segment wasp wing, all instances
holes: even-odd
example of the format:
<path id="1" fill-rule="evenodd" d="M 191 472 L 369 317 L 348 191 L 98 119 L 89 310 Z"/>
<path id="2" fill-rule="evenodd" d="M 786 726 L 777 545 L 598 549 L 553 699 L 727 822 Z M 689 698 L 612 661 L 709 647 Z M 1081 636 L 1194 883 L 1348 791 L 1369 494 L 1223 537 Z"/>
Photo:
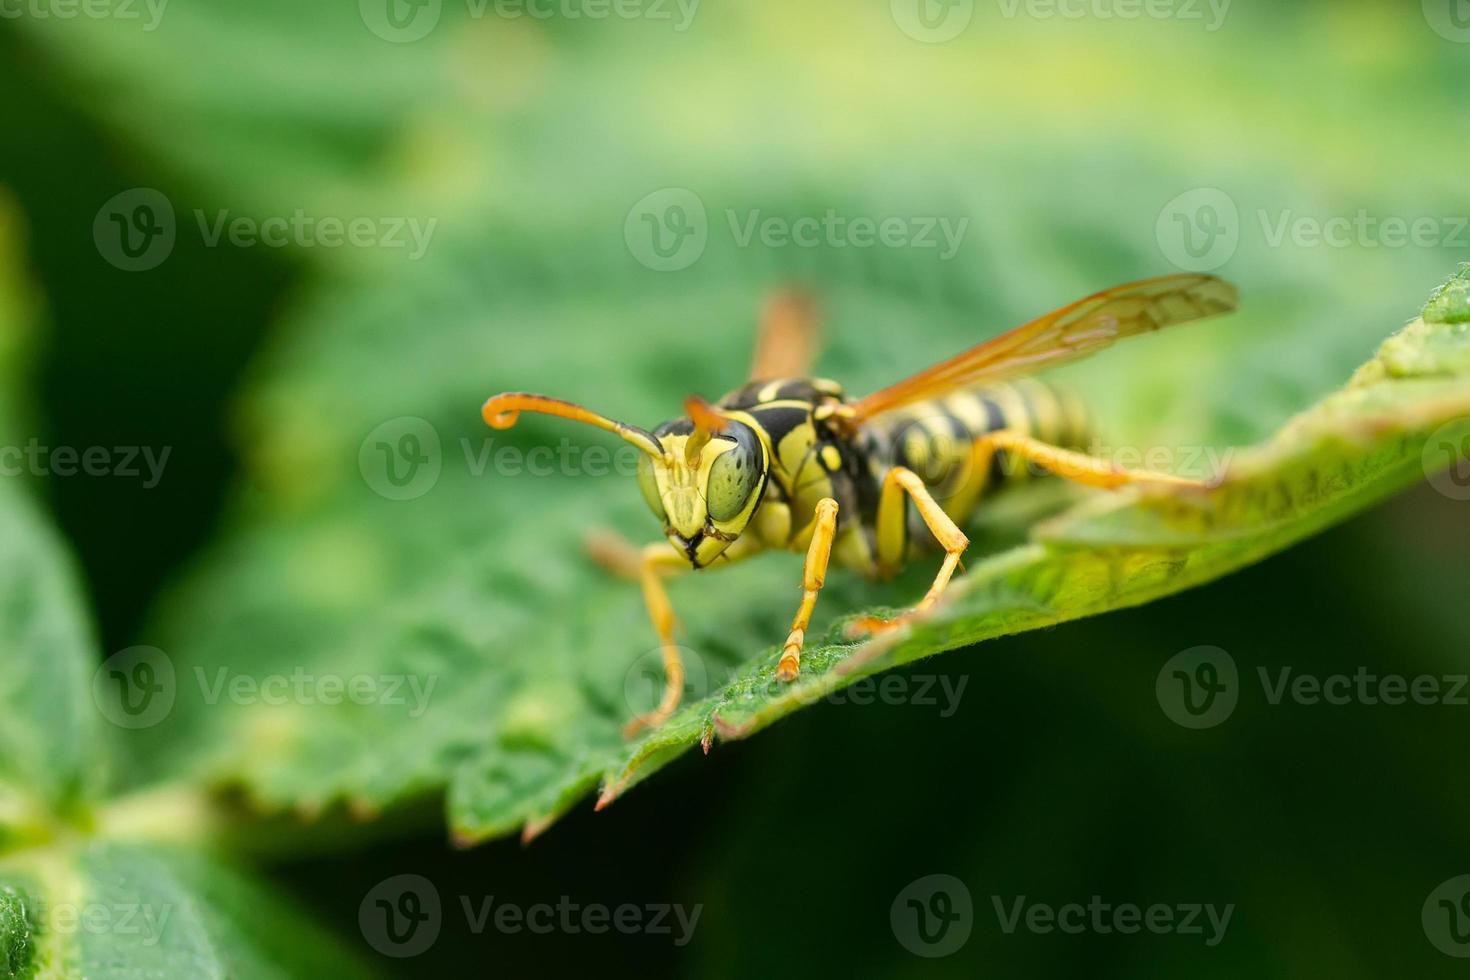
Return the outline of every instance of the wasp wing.
<path id="1" fill-rule="evenodd" d="M 851 403 L 842 414 L 856 423 L 909 404 L 942 396 L 960 388 L 1035 371 L 1087 357 L 1121 339 L 1234 310 L 1238 300 L 1234 285 L 1208 274 L 1176 274 L 1131 282 L 1101 291 L 984 342 L 893 385 Z"/>
<path id="2" fill-rule="evenodd" d="M 753 381 L 805 377 L 811 374 L 819 349 L 820 322 L 816 305 L 809 295 L 798 290 L 788 289 L 775 293 L 763 308 L 749 379 Z"/>

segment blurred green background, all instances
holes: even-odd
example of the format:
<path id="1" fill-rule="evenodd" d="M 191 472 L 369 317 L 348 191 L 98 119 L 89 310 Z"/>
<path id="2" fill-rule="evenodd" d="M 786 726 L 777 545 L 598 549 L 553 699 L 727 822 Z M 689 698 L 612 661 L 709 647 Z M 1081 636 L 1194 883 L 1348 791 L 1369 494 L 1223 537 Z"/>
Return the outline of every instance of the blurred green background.
<path id="1" fill-rule="evenodd" d="M 121 752 L 129 783 L 230 745 L 224 765 L 268 806 L 309 810 L 346 796 L 390 809 L 439 792 L 440 774 L 478 739 L 515 740 L 497 725 L 520 691 L 619 688 L 627 661 L 584 662 L 592 653 L 651 645 L 624 585 L 593 582 L 575 545 L 583 526 L 608 522 L 638 538 L 653 532 L 630 479 L 485 479 L 450 464 L 461 438 L 479 441 L 478 400 L 505 387 L 549 391 L 652 426 L 690 390 L 712 396 L 740 382 L 757 304 L 776 285 L 807 282 L 827 301 L 831 344 L 821 368 L 861 391 L 1098 287 L 1195 263 L 1241 283 L 1243 313 L 1068 370 L 1118 439 L 1226 446 L 1256 440 L 1336 386 L 1470 253 L 1464 117 L 1470 72 L 1470 14 L 1462 2 L 1231 4 L 1089 2 L 634 4 L 602 17 L 580 3 L 541 19 L 506 5 L 171 1 L 157 17 L 22 16 L 0 22 L 0 87 L 7 93 L 0 184 L 20 219 L 24 264 L 43 305 L 30 417 L 49 445 L 172 446 L 166 478 L 149 490 L 132 481 L 50 478 L 39 487 L 83 566 L 106 654 L 140 642 L 163 647 L 182 664 L 435 663 L 455 688 L 445 722 L 378 729 L 318 716 L 203 724 L 186 709 Z M 446 897 L 703 904 L 692 943 L 657 936 L 476 934 L 454 913 L 430 951 L 380 966 L 402 976 L 578 969 L 649 975 L 1453 976 L 1464 968 L 1427 940 L 1419 910 L 1437 884 L 1470 869 L 1459 745 L 1468 707 L 1269 704 L 1255 672 L 1445 674 L 1467 670 L 1470 506 L 1424 485 L 1254 569 L 1151 606 L 922 661 L 903 672 L 966 686 L 952 715 L 918 704 L 820 704 L 754 739 L 683 761 L 597 815 L 584 804 L 528 848 L 507 839 L 451 851 L 436 816 L 366 845 L 292 857 L 269 872 L 372 957 L 356 923 L 362 897 L 388 875 L 421 873 Z M 1234 903 L 1225 940 L 1209 948 L 1199 936 L 1005 933 L 991 903 L 1024 895 L 1037 902 Z M 825 214 L 967 219 L 958 249 L 742 244 L 730 221 Z M 675 599 L 701 630 L 778 638 L 794 567 L 769 561 L 722 582 L 682 583 Z M 447 445 L 441 483 L 416 501 L 387 501 L 364 485 L 357 452 L 375 426 L 402 415 L 429 418 Z M 1157 673 L 1173 654 L 1205 643 L 1230 651 L 1244 680 L 1240 705 L 1224 725 L 1197 732 L 1171 723 L 1154 696 Z M 297 214 L 433 224 L 425 249 L 211 242 L 208 226 L 222 214 L 258 222 Z M 909 883 L 934 873 L 959 877 L 974 900 L 970 940 L 945 958 L 915 957 L 890 926 L 890 907 Z M 153 267 L 134 272 L 93 225 L 140 187 L 157 190 L 173 209 L 176 241 Z M 497 649 L 498 624 L 551 595 L 596 610 L 595 638 L 567 626 L 515 634 L 514 682 L 453 674 Z M 709 220 L 702 254 L 668 272 L 637 233 L 673 188 L 691 192 Z M 1396 244 L 1379 229 L 1327 244 L 1277 228 L 1359 216 L 1429 222 L 1426 240 Z M 511 446 L 560 438 L 549 424 Z"/>

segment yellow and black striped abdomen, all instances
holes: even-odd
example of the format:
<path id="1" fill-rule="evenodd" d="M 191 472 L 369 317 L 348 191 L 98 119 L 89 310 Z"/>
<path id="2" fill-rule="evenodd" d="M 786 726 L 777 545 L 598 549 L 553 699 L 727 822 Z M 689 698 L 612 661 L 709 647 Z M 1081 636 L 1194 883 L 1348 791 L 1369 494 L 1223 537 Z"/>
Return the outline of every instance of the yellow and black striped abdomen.
<path id="1" fill-rule="evenodd" d="M 1013 382 L 960 391 L 941 399 L 919 403 L 891 414 L 871 429 L 865 450 L 877 482 L 890 466 L 901 465 L 915 471 L 950 516 L 963 525 L 979 501 L 1002 485 L 1029 479 L 1038 472 L 1021 460 L 1012 460 L 1003 452 L 995 454 L 985 472 L 976 472 L 972 463 L 974 442 L 991 431 L 1008 430 L 1028 435 L 1049 444 L 1084 450 L 1090 438 L 1090 423 L 1079 400 L 1036 379 L 1022 377 Z"/>

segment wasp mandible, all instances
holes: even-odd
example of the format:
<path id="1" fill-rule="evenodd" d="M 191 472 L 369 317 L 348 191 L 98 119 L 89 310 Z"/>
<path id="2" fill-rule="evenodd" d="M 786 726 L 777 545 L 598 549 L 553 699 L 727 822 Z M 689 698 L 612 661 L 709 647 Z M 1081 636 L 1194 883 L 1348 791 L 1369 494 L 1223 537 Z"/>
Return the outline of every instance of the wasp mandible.
<path id="1" fill-rule="evenodd" d="M 927 543 L 937 543 L 945 555 L 930 588 L 914 606 L 892 620 L 858 619 L 848 627 L 855 636 L 892 629 L 932 610 L 946 588 L 969 541 L 961 528 L 988 490 L 1027 474 L 1027 466 L 1099 489 L 1141 482 L 1194 486 L 1202 483 L 1170 474 L 1123 468 L 1082 452 L 1090 436 L 1087 415 L 1077 401 L 1026 374 L 1091 355 L 1117 340 L 1234 310 L 1238 298 L 1234 286 L 1208 274 L 1177 274 L 1133 282 L 1096 293 L 1011 330 L 866 397 L 851 400 L 837 382 L 809 376 L 817 349 L 818 321 L 813 304 L 799 292 L 780 292 L 763 312 L 749 382 L 712 404 L 695 395 L 685 400 L 685 415 L 647 431 L 550 396 L 516 392 L 496 395 L 483 404 L 483 418 L 494 429 L 510 428 L 524 410 L 557 416 L 611 431 L 641 450 L 636 479 L 647 505 L 663 526 L 665 540 L 643 547 L 603 541 L 593 552 L 603 564 L 639 582 L 663 655 L 665 687 L 659 706 L 627 724 L 625 735 L 660 724 L 673 713 L 682 695 L 685 673 L 674 636 L 676 620 L 662 580 L 671 573 L 732 563 L 769 549 L 805 553 L 801 598 L 775 672 L 783 682 L 796 679 L 807 628 L 831 561 L 877 580 L 892 576 Z"/>

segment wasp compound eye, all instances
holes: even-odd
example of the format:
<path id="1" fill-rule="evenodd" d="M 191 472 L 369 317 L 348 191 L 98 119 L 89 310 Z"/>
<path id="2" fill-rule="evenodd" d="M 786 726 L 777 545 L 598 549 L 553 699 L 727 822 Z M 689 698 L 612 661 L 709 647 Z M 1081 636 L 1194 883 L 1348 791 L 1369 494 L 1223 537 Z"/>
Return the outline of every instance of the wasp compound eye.
<path id="1" fill-rule="evenodd" d="M 761 453 L 755 434 L 745 425 L 731 425 L 728 436 L 734 440 L 732 448 L 720 454 L 711 465 L 706 490 L 707 511 L 711 519 L 718 521 L 728 521 L 739 515 L 759 488 L 761 475 Z"/>
<path id="2" fill-rule="evenodd" d="M 654 471 L 652 458 L 640 455 L 637 465 L 637 482 L 645 501 L 656 518 L 663 522 L 665 516 L 665 512 Z"/>

